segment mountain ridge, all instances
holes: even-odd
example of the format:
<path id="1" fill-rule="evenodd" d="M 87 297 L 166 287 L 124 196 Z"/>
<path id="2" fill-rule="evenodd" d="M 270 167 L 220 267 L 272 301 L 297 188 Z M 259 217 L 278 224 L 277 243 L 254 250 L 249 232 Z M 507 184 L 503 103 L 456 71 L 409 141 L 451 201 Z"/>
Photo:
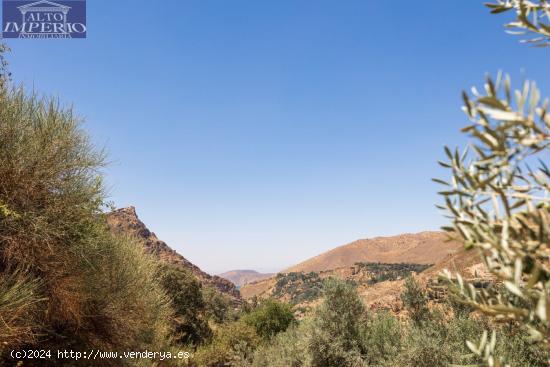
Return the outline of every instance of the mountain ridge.
<path id="1" fill-rule="evenodd" d="M 108 225 L 113 232 L 123 234 L 134 236 L 142 242 L 147 253 L 151 254 L 156 257 L 161 261 L 187 269 L 198 279 L 201 284 L 213 287 L 232 298 L 234 302 L 238 303 L 241 299 L 240 293 L 235 284 L 226 279 L 215 275 L 211 275 L 203 271 L 180 254 L 167 245 L 164 241 L 158 239 L 154 232 L 151 232 L 139 218 L 134 207 L 130 206 L 112 211 L 106 215 Z"/>
<path id="2" fill-rule="evenodd" d="M 242 286 L 250 282 L 256 281 L 270 277 L 276 274 L 274 273 L 262 273 L 254 270 L 248 269 L 239 269 L 235 270 L 231 270 L 217 275 L 228 280 L 238 286 Z"/>

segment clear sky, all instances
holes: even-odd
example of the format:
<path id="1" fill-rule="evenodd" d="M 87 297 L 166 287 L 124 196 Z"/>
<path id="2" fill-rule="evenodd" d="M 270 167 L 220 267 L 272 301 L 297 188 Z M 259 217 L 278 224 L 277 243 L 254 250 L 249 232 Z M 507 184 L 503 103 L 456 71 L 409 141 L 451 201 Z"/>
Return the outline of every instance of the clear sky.
<path id="1" fill-rule="evenodd" d="M 442 145 L 464 144 L 458 131 L 467 121 L 460 110 L 460 90 L 482 83 L 485 72 L 509 71 L 517 84 L 524 75 L 538 81 L 544 95 L 550 95 L 550 77 L 547 51 L 519 44 L 517 39 L 504 33 L 502 26 L 507 16 L 491 16 L 480 1 L 265 0 L 166 0 L 162 1 L 88 0 L 88 38 L 84 40 L 11 40 L 9 60 L 15 81 L 73 104 L 97 144 L 107 146 L 112 164 L 105 170 L 112 200 L 120 207 L 134 205 L 143 221 L 162 239 L 194 263 L 211 272 L 239 269 L 276 270 L 359 238 L 436 229 L 445 222 L 435 208 L 437 187 L 429 179 L 443 174 L 435 162 L 442 155 Z"/>

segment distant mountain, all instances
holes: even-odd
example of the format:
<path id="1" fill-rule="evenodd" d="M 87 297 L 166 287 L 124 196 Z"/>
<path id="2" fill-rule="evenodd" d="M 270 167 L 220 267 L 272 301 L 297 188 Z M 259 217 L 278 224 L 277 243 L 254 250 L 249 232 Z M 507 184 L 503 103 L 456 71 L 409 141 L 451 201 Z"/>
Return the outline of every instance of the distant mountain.
<path id="1" fill-rule="evenodd" d="M 150 231 L 138 217 L 134 207 L 128 207 L 113 211 L 107 215 L 107 222 L 113 232 L 134 236 L 142 240 L 145 248 L 148 253 L 152 254 L 164 262 L 180 266 L 192 272 L 201 284 L 215 288 L 233 299 L 236 303 L 240 303 L 241 297 L 239 291 L 233 283 L 221 277 L 209 275 L 171 248 L 164 242 L 158 239 L 154 233 Z"/>
<path id="2" fill-rule="evenodd" d="M 241 286 L 247 283 L 263 279 L 268 278 L 274 275 L 273 273 L 261 273 L 254 270 L 234 270 L 226 272 L 219 274 L 219 276 L 228 280 L 232 282 L 237 286 Z"/>
<path id="3" fill-rule="evenodd" d="M 336 248 L 304 261 L 285 270 L 282 272 L 299 272 L 322 271 L 351 266 L 358 262 L 406 263 L 423 264 L 434 264 L 441 260 L 461 247 L 458 242 L 446 242 L 447 236 L 444 232 L 422 232 L 414 234 L 405 234 L 389 237 L 377 237 L 370 239 L 361 239 Z"/>

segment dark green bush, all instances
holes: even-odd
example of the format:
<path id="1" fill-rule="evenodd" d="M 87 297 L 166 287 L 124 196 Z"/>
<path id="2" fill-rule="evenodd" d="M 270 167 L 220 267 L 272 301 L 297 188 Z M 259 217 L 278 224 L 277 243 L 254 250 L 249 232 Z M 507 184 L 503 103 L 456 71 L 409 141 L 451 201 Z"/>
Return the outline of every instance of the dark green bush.
<path id="1" fill-rule="evenodd" d="M 163 264 L 159 270 L 159 280 L 164 290 L 171 300 L 175 315 L 175 328 L 178 342 L 182 344 L 198 344 L 211 337 L 211 332 L 206 319 L 206 304 L 204 300 L 201 285 L 197 280 L 189 271 L 178 266 L 167 264 Z"/>
<path id="2" fill-rule="evenodd" d="M 210 321 L 219 324 L 230 321 L 235 321 L 237 317 L 237 314 L 231 299 L 217 290 L 211 287 L 203 287 L 202 292 L 202 297 L 204 301 L 206 315 Z"/>
<path id="3" fill-rule="evenodd" d="M 278 333 L 285 331 L 294 320 L 293 312 L 290 306 L 275 300 L 271 299 L 267 300 L 257 308 L 242 318 L 244 322 L 254 327 L 258 335 L 266 339 L 269 339 Z"/>

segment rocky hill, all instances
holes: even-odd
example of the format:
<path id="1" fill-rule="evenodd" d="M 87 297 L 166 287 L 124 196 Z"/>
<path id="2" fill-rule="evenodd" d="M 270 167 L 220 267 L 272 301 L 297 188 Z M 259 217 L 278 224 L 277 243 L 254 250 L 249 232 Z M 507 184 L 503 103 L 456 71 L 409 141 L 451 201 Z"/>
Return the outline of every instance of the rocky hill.
<path id="1" fill-rule="evenodd" d="M 389 237 L 378 237 L 370 239 L 361 239 L 345 245 L 338 247 L 302 262 L 287 269 L 282 272 L 301 272 L 322 271 L 351 266 L 358 262 L 404 263 L 423 264 L 435 264 L 451 253 L 455 252 L 462 246 L 456 242 L 446 242 L 447 236 L 444 232 L 422 232 L 414 234 L 405 234 Z"/>
<path id="2" fill-rule="evenodd" d="M 180 266 L 192 272 L 203 285 L 213 287 L 232 298 L 237 303 L 241 298 L 240 294 L 235 285 L 226 279 L 216 276 L 209 275 L 171 248 L 164 242 L 158 239 L 154 233 L 150 231 L 138 217 L 134 207 L 128 207 L 113 211 L 107 215 L 107 222 L 113 232 L 134 236 L 142 241 L 147 252 L 157 257 L 164 262 Z"/>
<path id="3" fill-rule="evenodd" d="M 415 234 L 406 234 L 390 237 L 378 237 L 370 239 L 363 239 L 341 246 L 302 262 L 283 271 L 280 273 L 304 273 L 315 272 L 322 273 L 326 276 L 333 274 L 341 278 L 348 277 L 347 273 L 351 271 L 356 263 L 379 263 L 396 264 L 400 263 L 415 264 L 437 264 L 448 256 L 460 251 L 462 245 L 457 242 L 447 242 L 447 235 L 442 232 L 423 232 Z M 255 296 L 269 295 L 276 282 L 275 276 L 243 285 L 240 290 L 243 297 L 248 298 Z"/>
<path id="4" fill-rule="evenodd" d="M 290 268 L 275 276 L 246 284 L 240 290 L 244 299 L 255 297 L 263 298 L 272 297 L 292 303 L 302 309 L 314 306 L 320 302 L 322 281 L 330 276 L 345 280 L 354 284 L 368 308 L 383 308 L 399 313 L 402 309 L 400 295 L 403 290 L 404 277 L 415 273 L 422 284 L 434 283 L 442 269 L 448 269 L 454 273 L 459 272 L 467 279 L 487 278 L 487 274 L 478 253 L 474 251 L 466 251 L 459 242 L 446 242 L 446 234 L 439 232 L 424 232 L 416 235 L 409 234 L 393 237 L 359 241 L 335 249 Z M 352 261 L 348 257 L 357 253 L 356 262 L 351 265 L 320 271 L 300 271 L 299 269 L 314 269 L 318 266 Z M 366 254 L 365 247 L 373 249 L 374 254 Z M 386 261 L 360 261 L 364 259 L 383 259 Z"/>
<path id="5" fill-rule="evenodd" d="M 232 270 L 218 275 L 221 277 L 230 281 L 239 287 L 251 282 L 256 281 L 263 279 L 268 278 L 274 275 L 273 273 L 262 273 L 252 270 Z"/>

